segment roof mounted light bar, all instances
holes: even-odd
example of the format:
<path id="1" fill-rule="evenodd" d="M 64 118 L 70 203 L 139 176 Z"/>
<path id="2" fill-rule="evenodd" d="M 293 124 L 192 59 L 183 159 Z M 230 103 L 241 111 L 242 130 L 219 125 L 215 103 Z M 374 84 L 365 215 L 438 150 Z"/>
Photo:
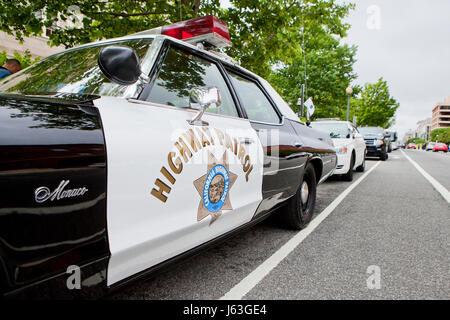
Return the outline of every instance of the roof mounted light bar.
<path id="1" fill-rule="evenodd" d="M 177 39 L 185 41 L 191 44 L 196 45 L 200 43 L 204 45 L 205 48 L 209 47 L 218 48 L 230 46 L 232 45 L 227 25 L 220 19 L 212 15 L 208 16 L 179 22 L 169 25 L 137 33 L 138 35 L 149 34 L 160 34 L 170 36 Z"/>

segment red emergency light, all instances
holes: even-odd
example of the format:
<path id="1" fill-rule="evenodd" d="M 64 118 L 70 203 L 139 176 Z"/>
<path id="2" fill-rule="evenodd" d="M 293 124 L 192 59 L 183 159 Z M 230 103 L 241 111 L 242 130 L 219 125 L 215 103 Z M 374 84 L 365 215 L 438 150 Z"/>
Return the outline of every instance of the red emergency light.
<path id="1" fill-rule="evenodd" d="M 186 41 L 193 44 L 201 42 L 205 42 L 216 47 L 223 47 L 232 45 L 229 34 L 227 25 L 220 19 L 212 15 L 179 22 L 166 26 L 161 27 L 161 34 L 173 37 L 177 39 Z"/>

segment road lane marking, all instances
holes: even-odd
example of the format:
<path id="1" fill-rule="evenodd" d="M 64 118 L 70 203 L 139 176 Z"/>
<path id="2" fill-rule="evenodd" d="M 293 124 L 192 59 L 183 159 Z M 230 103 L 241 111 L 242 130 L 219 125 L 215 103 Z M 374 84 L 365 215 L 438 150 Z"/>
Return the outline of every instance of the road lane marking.
<path id="1" fill-rule="evenodd" d="M 255 269 L 223 296 L 219 300 L 240 300 L 260 282 L 283 260 L 316 229 L 318 225 L 326 219 L 346 197 L 349 193 L 365 179 L 381 162 L 378 162 L 356 181 L 345 190 L 304 229 L 300 231 L 295 235 L 271 256 Z"/>
<path id="2" fill-rule="evenodd" d="M 430 175 L 418 164 L 413 160 L 402 150 L 403 155 L 409 160 L 412 164 L 431 184 L 442 196 L 450 205 L 450 193 L 446 188 Z"/>

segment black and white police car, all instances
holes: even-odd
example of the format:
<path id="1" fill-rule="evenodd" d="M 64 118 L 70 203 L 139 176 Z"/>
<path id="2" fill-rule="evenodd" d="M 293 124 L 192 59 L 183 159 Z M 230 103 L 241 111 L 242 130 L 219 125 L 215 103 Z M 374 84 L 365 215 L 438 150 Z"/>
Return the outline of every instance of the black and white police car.
<path id="1" fill-rule="evenodd" d="M 317 184 L 325 180 L 336 167 L 336 155 L 330 138 L 305 126 L 267 81 L 242 68 L 230 59 L 207 49 L 231 44 L 226 25 L 214 16 L 207 16 L 120 38 L 85 45 L 53 55 L 20 72 L 5 78 L 0 85 L 0 294 L 7 297 L 50 297 L 97 296 L 197 251 L 237 231 L 261 221 L 276 209 L 288 228 L 302 229 L 310 220 L 314 209 Z"/>

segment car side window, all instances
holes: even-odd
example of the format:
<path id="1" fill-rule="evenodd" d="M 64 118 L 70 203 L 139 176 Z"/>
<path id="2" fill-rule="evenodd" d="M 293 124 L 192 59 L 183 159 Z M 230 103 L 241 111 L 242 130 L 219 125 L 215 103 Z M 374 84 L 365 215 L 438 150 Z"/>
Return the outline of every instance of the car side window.
<path id="1" fill-rule="evenodd" d="M 280 118 L 272 105 L 261 89 L 259 87 L 256 82 L 249 80 L 229 71 L 230 78 L 242 102 L 243 106 L 246 111 L 249 120 L 261 122 L 277 124 L 280 123 Z"/>
<path id="2" fill-rule="evenodd" d="M 207 112 L 231 116 L 238 117 L 237 110 L 228 87 L 221 73 L 216 64 L 207 60 L 170 46 L 158 76 L 146 100 L 152 102 L 183 108 L 189 108 L 189 96 L 192 89 L 196 87 L 214 86 L 218 88 L 221 96 L 221 104 L 218 108 L 206 110 Z"/>

